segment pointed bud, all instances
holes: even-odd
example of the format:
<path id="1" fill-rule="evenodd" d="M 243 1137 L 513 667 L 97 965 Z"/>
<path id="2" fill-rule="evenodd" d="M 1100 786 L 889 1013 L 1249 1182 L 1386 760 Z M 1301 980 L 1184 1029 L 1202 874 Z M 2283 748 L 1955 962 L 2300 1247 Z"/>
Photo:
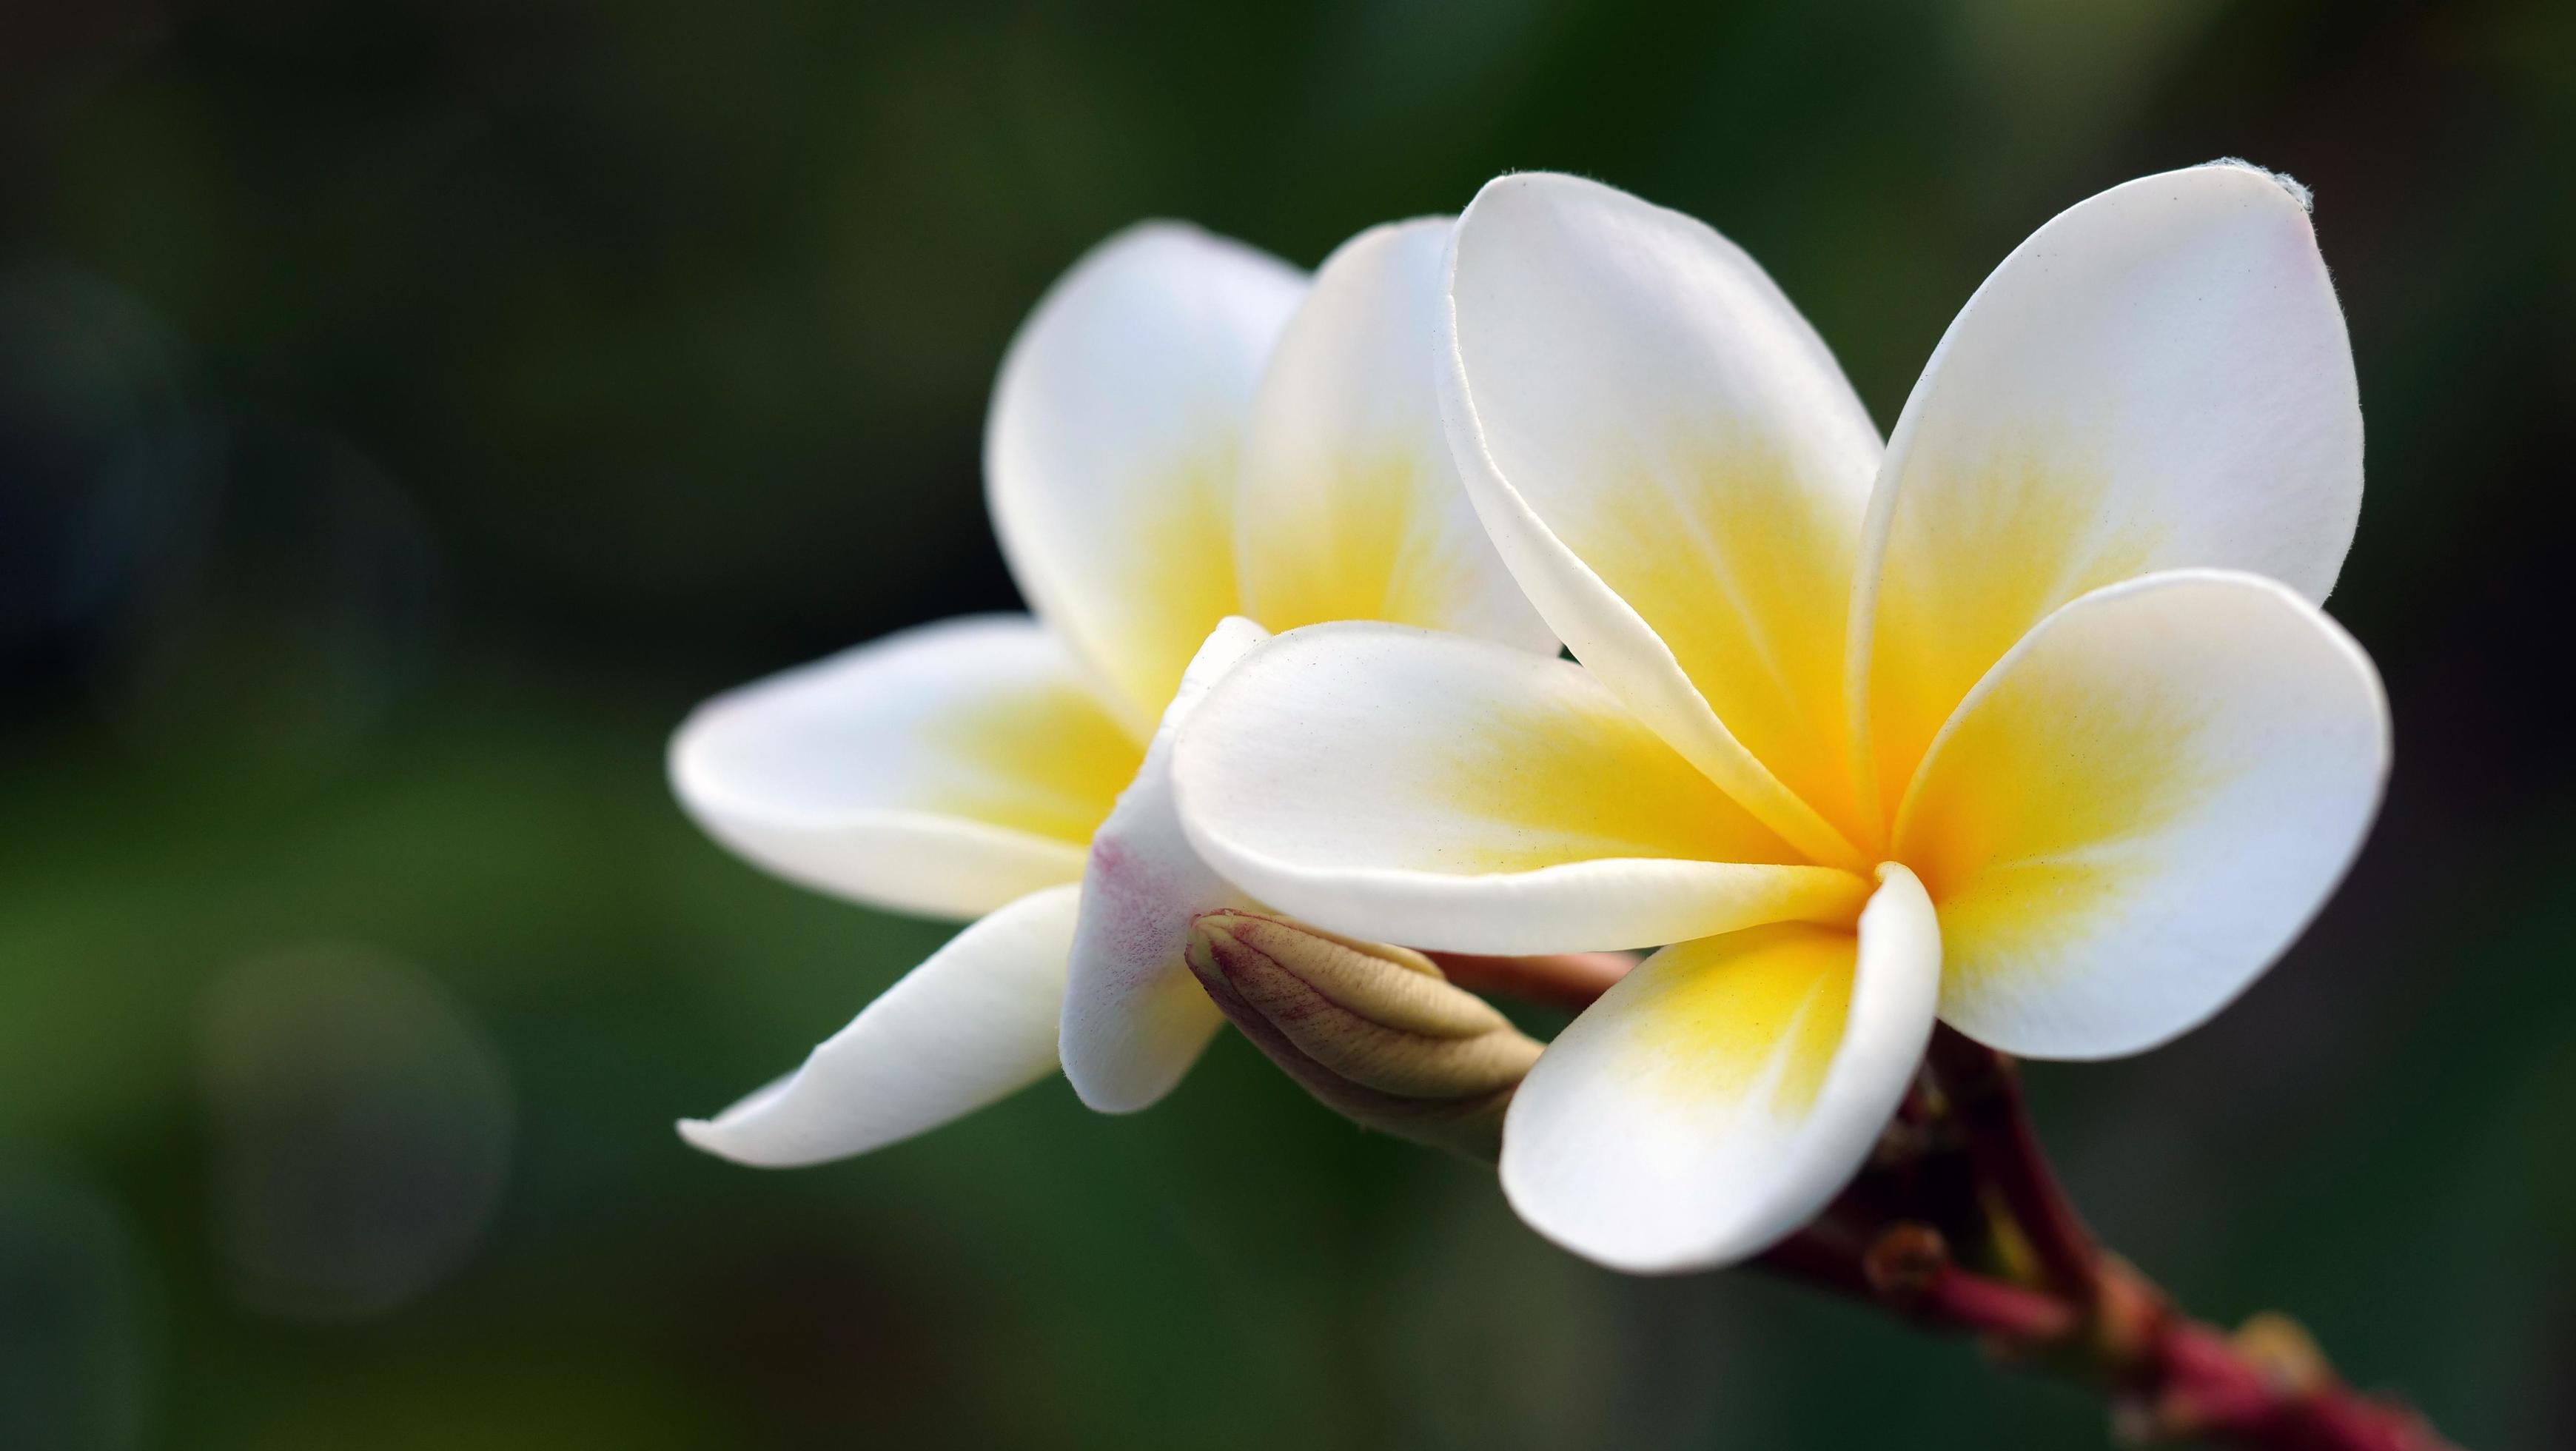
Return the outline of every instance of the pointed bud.
<path id="1" fill-rule="evenodd" d="M 1351 941 L 1292 921 L 1228 909 L 1201 915 L 1194 921 L 1186 959 L 1214 1001 L 1237 1028 L 1325 1105 L 1357 1122 L 1416 1142 L 1490 1160 L 1498 1156 L 1503 1111 L 1542 1048 L 1483 1000 L 1449 983 L 1429 959 L 1406 949 Z"/>

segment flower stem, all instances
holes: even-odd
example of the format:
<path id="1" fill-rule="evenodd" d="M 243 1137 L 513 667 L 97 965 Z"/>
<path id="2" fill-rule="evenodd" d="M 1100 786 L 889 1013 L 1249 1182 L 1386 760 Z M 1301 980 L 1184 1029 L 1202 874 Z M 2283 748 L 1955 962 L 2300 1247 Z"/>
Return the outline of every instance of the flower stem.
<path id="1" fill-rule="evenodd" d="M 2111 1401 L 2115 1433 L 2127 1444 L 2201 1438 L 2259 1451 L 2457 1451 L 2425 1421 L 2401 1403 L 2360 1394 L 2343 1383 L 2302 1329 L 2281 1315 L 2257 1315 L 2232 1335 L 2182 1314 L 2134 1268 L 2102 1250 L 2069 1199 L 2031 1124 L 2018 1070 L 2010 1059 L 1941 1025 L 1929 1045 L 1923 1078 L 1896 1118 L 1876 1160 L 1813 1225 L 1792 1235 L 1752 1262 L 1758 1268 L 1883 1308 L 1929 1329 L 1975 1336 L 1999 1361 L 2045 1369 L 2100 1388 Z M 1505 993 L 1579 1012 L 1619 979 L 1629 960 L 1619 954 L 1578 954 L 1532 960 L 1434 956 L 1460 987 Z M 1957 1259 L 1950 1234 L 1971 1252 L 1971 1264 Z"/>
<path id="2" fill-rule="evenodd" d="M 2013 1344 L 2054 1345 L 2071 1337 L 2082 1323 L 2081 1311 L 2048 1293 L 1965 1271 L 1951 1262 L 1946 1243 L 1936 1228 L 1904 1221 L 1889 1228 L 1865 1251 L 1862 1262 L 1865 1279 L 1881 1301 L 1934 1327 L 1965 1331 Z"/>
<path id="3" fill-rule="evenodd" d="M 1978 1175 L 1995 1190 L 2035 1256 L 2044 1283 L 2067 1300 L 2089 1308 L 2098 1297 L 2099 1252 L 2091 1234 L 2060 1185 L 2029 1118 L 2017 1068 L 2006 1056 L 1971 1040 L 1945 1024 L 1936 1026 L 1926 1059 L 1930 1072 L 1965 1135 Z"/>
<path id="4" fill-rule="evenodd" d="M 2091 1312 L 2049 1291 L 1975 1273 L 1952 1263 L 1940 1232 L 1920 1223 L 1900 1223 L 1888 1228 L 1863 1256 L 1864 1270 L 1880 1304 L 1931 1329 L 1975 1335 L 1998 1360 L 2047 1368 L 2106 1389 L 2114 1404 L 2114 1426 L 2130 1444 L 2204 1437 L 2262 1451 L 2455 1451 L 2428 1423 L 2400 1404 L 2359 1394 L 2340 1382 L 2302 1331 L 2280 1316 L 2258 1316 L 2233 1336 L 2175 1312 L 2152 1286 L 2116 1260 L 2101 1261 Z"/>
<path id="5" fill-rule="evenodd" d="M 1616 952 L 1584 952 L 1525 957 L 1496 957 L 1466 954 L 1435 952 L 1425 954 L 1440 967 L 1451 982 L 1472 992 L 1502 995 L 1576 1014 L 1588 1007 L 1638 964 L 1636 955 Z"/>

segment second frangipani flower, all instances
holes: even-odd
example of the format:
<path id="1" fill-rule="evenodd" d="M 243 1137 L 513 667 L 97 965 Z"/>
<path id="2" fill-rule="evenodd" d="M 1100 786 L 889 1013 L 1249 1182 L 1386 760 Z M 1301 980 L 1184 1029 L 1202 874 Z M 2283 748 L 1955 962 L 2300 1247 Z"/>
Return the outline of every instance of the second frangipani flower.
<path id="1" fill-rule="evenodd" d="M 1351 617 L 1475 632 L 1508 653 L 1554 654 L 1555 642 L 1503 569 L 1460 488 L 1436 410 L 1433 358 L 1448 221 L 1438 218 L 1371 229 L 1337 251 L 1312 280 L 1254 250 L 1179 225 L 1143 225 L 1100 246 L 1054 287 L 1013 342 L 995 391 L 986 444 L 990 503 L 1009 564 L 1035 612 L 925 626 L 738 690 L 703 706 L 672 743 L 674 787 L 710 833 L 781 875 L 873 906 L 978 920 L 814 1051 L 800 1071 L 683 1133 L 698 1146 L 747 1163 L 794 1165 L 865 1151 L 935 1126 L 1062 1067 L 1086 1103 L 1111 1111 L 1142 1107 L 1173 1087 L 1221 1021 L 1184 958 L 1194 915 L 1247 902 L 1196 858 L 1173 813 L 1167 762 L 1171 732 L 1215 677 L 1270 630 Z"/>
<path id="2" fill-rule="evenodd" d="M 1186 826 L 1211 863 L 1248 890 L 1327 929 L 1434 949 L 1497 953 L 1662 947 L 1549 1046 L 1508 1112 L 1503 1186 L 1536 1228 L 1608 1264 L 1648 1271 L 1715 1265 L 1759 1251 L 1815 1214 L 1859 1168 L 1910 1081 L 1936 1017 L 1994 1048 L 2037 1057 L 2100 1058 L 2148 1049 L 2206 1020 L 2273 962 L 2326 898 L 2365 835 L 2389 758 L 2385 700 L 2367 656 L 2316 607 L 2337 575 L 2359 512 L 2362 432 L 2349 346 L 2300 190 L 2230 162 L 2138 180 L 2073 207 L 2020 246 L 1969 301 L 1935 352 L 1885 447 L 1825 346 L 1750 258 L 1700 223 L 1591 182 L 1533 173 L 1490 183 L 1454 231 L 1442 342 L 1443 414 L 1471 495 L 1506 564 L 1581 665 L 1386 625 L 1329 625 L 1280 636 L 1242 660 L 1180 735 L 1173 768 Z"/>

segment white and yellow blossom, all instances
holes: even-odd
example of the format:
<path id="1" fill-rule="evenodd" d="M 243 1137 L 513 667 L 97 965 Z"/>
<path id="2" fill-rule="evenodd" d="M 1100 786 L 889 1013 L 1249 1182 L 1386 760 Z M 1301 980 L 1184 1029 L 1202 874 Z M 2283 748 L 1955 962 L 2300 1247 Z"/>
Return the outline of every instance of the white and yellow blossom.
<path id="1" fill-rule="evenodd" d="M 1384 625 L 1331 625 L 1280 636 L 1240 662 L 1179 736 L 1174 777 L 1190 836 L 1229 878 L 1326 929 L 1429 948 L 1504 954 L 1662 946 L 1549 1046 L 1509 1110 L 1501 1172 L 1514 1206 L 1543 1233 L 1614 1266 L 1664 1271 L 1752 1254 L 1812 1216 L 1857 1169 L 1908 1082 L 1936 1017 L 2000 1050 L 2087 1059 L 2147 1049 L 2217 1012 L 2280 954 L 2331 891 L 2368 828 L 2388 759 L 2386 706 L 2368 657 L 2318 609 L 2344 558 L 2360 504 L 2361 426 L 2349 345 L 2300 192 L 2258 169 L 2226 163 L 2133 181 L 2067 210 L 2020 246 L 1969 300 L 1934 354 L 1885 447 L 1823 344 L 1751 259 L 1702 224 L 1589 181 L 1527 174 L 1491 182 L 1454 231 L 1442 366 L 1444 412 L 1471 496 L 1508 566 L 1581 666 Z"/>
<path id="2" fill-rule="evenodd" d="M 1503 570 L 1460 487 L 1436 409 L 1433 365 L 1447 220 L 1381 226 L 1352 239 L 1309 280 L 1269 256 L 1181 225 L 1143 225 L 1100 245 L 1051 289 L 1008 350 L 985 439 L 990 504 L 1009 563 L 1036 615 L 968 618 L 914 629 L 716 698 L 696 712 L 671 744 L 670 772 L 681 801 L 715 837 L 781 876 L 882 909 L 977 920 L 814 1051 L 802 1070 L 683 1133 L 697 1146 L 747 1163 L 793 1165 L 861 1152 L 933 1127 L 1063 1067 L 1087 1103 L 1136 1109 L 1169 1091 L 1221 1021 L 1183 957 L 1195 913 L 1247 901 L 1198 861 L 1173 816 L 1165 760 L 1170 732 L 1214 677 L 1271 629 L 1353 617 L 1464 631 L 1552 655 L 1556 644 Z"/>

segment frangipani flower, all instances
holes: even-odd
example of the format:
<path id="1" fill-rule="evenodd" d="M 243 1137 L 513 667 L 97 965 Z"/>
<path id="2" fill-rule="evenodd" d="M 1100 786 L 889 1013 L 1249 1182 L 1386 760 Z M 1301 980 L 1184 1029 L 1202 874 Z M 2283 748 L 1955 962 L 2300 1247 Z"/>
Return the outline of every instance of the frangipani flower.
<path id="1" fill-rule="evenodd" d="M 1272 628 L 1359 617 L 1471 632 L 1550 655 L 1556 644 L 1506 574 L 1464 496 L 1437 416 L 1433 361 L 1447 219 L 1383 226 L 1353 238 L 1308 279 L 1268 256 L 1180 225 L 1142 225 L 1099 246 L 1051 289 L 1008 350 L 986 434 L 989 501 L 1008 560 L 1036 616 L 984 616 L 921 627 L 720 696 L 696 712 L 673 741 L 669 768 L 680 799 L 709 832 L 754 862 L 801 883 L 883 909 L 977 920 L 814 1051 L 802 1070 L 682 1133 L 695 1145 L 743 1162 L 787 1166 L 858 1153 L 934 1127 L 1062 1067 L 1087 1103 L 1110 1111 L 1144 1107 L 1176 1083 L 1221 1021 L 1184 958 L 1193 915 L 1250 901 L 1197 860 L 1173 815 L 1165 761 L 1171 730 L 1219 673 Z"/>
<path id="2" fill-rule="evenodd" d="M 1698 221 L 1565 176 L 1513 175 L 1487 185 L 1454 232 L 1442 363 L 1445 416 L 1472 496 L 1508 566 L 1581 666 L 1386 626 L 1334 625 L 1282 635 L 1238 664 L 1180 736 L 1174 776 L 1191 838 L 1228 878 L 1325 929 L 1441 950 L 1518 953 L 1662 946 L 1549 1046 L 1509 1109 L 1501 1177 L 1514 1206 L 1540 1231 L 1607 1264 L 1648 1271 L 1717 1264 L 1758 1251 L 1813 1215 L 1856 1171 L 1907 1086 L 1936 1017 L 2002 1051 L 2085 1059 L 2139 1052 L 2199 1024 L 2245 988 L 2301 930 L 2347 867 L 2374 811 L 2389 752 L 2383 693 L 2366 655 L 2315 607 L 2335 579 L 2358 514 L 2362 434 L 2348 342 L 2299 191 L 2256 168 L 2222 163 L 2121 185 L 2053 219 L 2001 264 L 1948 329 L 1885 448 L 1826 348 L 1752 260 Z"/>

